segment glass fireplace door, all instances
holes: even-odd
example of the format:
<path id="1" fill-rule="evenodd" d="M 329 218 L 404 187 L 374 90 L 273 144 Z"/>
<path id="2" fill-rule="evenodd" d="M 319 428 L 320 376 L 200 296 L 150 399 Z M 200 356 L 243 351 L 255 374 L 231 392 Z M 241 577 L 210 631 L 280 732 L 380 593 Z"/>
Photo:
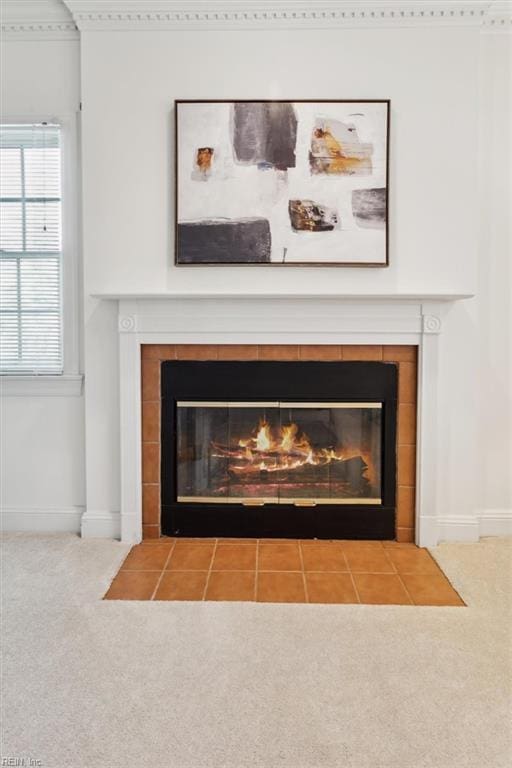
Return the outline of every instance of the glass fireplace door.
<path id="1" fill-rule="evenodd" d="M 328 402 L 253 402 L 177 401 L 177 501 L 193 503 L 291 504 L 310 506 L 321 504 L 381 504 L 382 403 Z"/>

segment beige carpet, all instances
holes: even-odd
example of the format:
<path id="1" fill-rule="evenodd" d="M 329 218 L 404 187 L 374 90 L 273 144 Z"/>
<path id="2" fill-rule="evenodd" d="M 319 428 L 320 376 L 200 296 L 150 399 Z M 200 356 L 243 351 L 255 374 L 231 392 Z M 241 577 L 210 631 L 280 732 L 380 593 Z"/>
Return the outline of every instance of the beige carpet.
<path id="1" fill-rule="evenodd" d="M 512 763 L 511 724 L 511 647 L 512 541 L 489 539 L 478 544 L 442 545 L 432 552 L 469 607 L 465 608 L 404 607 L 337 605 L 280 605 L 249 603 L 106 602 L 100 600 L 129 548 L 113 541 L 83 541 L 70 535 L 9 534 L 3 539 L 3 758 L 40 760 L 41 768 L 399 768 L 509 768 Z"/>

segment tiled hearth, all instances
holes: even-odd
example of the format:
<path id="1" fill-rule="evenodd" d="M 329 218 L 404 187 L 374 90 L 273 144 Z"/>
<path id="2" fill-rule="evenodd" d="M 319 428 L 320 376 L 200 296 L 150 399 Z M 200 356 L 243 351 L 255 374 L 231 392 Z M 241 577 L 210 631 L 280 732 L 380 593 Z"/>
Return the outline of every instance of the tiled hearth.
<path id="1" fill-rule="evenodd" d="M 449 606 L 464 606 L 463 602 L 428 551 L 409 544 L 390 542 L 360 541 L 193 539 L 163 538 L 143 543 L 132 548 L 105 597 L 110 600 L 205 601 L 240 601 L 277 603 L 374 604 Z"/>

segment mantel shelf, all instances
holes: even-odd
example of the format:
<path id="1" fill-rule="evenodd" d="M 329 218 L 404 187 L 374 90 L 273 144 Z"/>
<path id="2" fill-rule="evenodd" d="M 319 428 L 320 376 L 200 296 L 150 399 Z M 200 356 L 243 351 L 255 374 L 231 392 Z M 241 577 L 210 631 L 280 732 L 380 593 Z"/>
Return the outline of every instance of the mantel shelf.
<path id="1" fill-rule="evenodd" d="M 300 294 L 274 293 L 172 293 L 168 292 L 156 293 L 92 293 L 91 298 L 101 300 L 133 301 L 162 300 L 176 301 L 191 300 L 242 300 L 246 301 L 269 300 L 326 300 L 358 302 L 366 301 L 407 302 L 452 302 L 474 298 L 475 294 L 452 291 L 440 291 L 442 292 L 378 293 L 352 293 L 348 294 L 334 293 Z"/>

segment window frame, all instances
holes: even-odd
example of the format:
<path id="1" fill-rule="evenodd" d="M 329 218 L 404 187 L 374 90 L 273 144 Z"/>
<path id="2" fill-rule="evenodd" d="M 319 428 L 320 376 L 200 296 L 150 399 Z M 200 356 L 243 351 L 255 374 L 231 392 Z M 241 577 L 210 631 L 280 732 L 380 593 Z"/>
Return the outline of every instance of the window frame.
<path id="1" fill-rule="evenodd" d="M 50 374 L 7 372 L 0 374 L 0 389 L 2 396 L 81 396 L 83 379 L 81 353 L 80 320 L 82 313 L 80 268 L 81 260 L 79 230 L 80 224 L 78 203 L 79 199 L 79 141 L 80 115 L 67 113 L 55 115 L 27 114 L 3 114 L 1 124 L 25 124 L 52 123 L 60 126 L 61 152 L 61 194 L 62 230 L 61 273 L 61 323 L 63 368 L 62 373 Z"/>

